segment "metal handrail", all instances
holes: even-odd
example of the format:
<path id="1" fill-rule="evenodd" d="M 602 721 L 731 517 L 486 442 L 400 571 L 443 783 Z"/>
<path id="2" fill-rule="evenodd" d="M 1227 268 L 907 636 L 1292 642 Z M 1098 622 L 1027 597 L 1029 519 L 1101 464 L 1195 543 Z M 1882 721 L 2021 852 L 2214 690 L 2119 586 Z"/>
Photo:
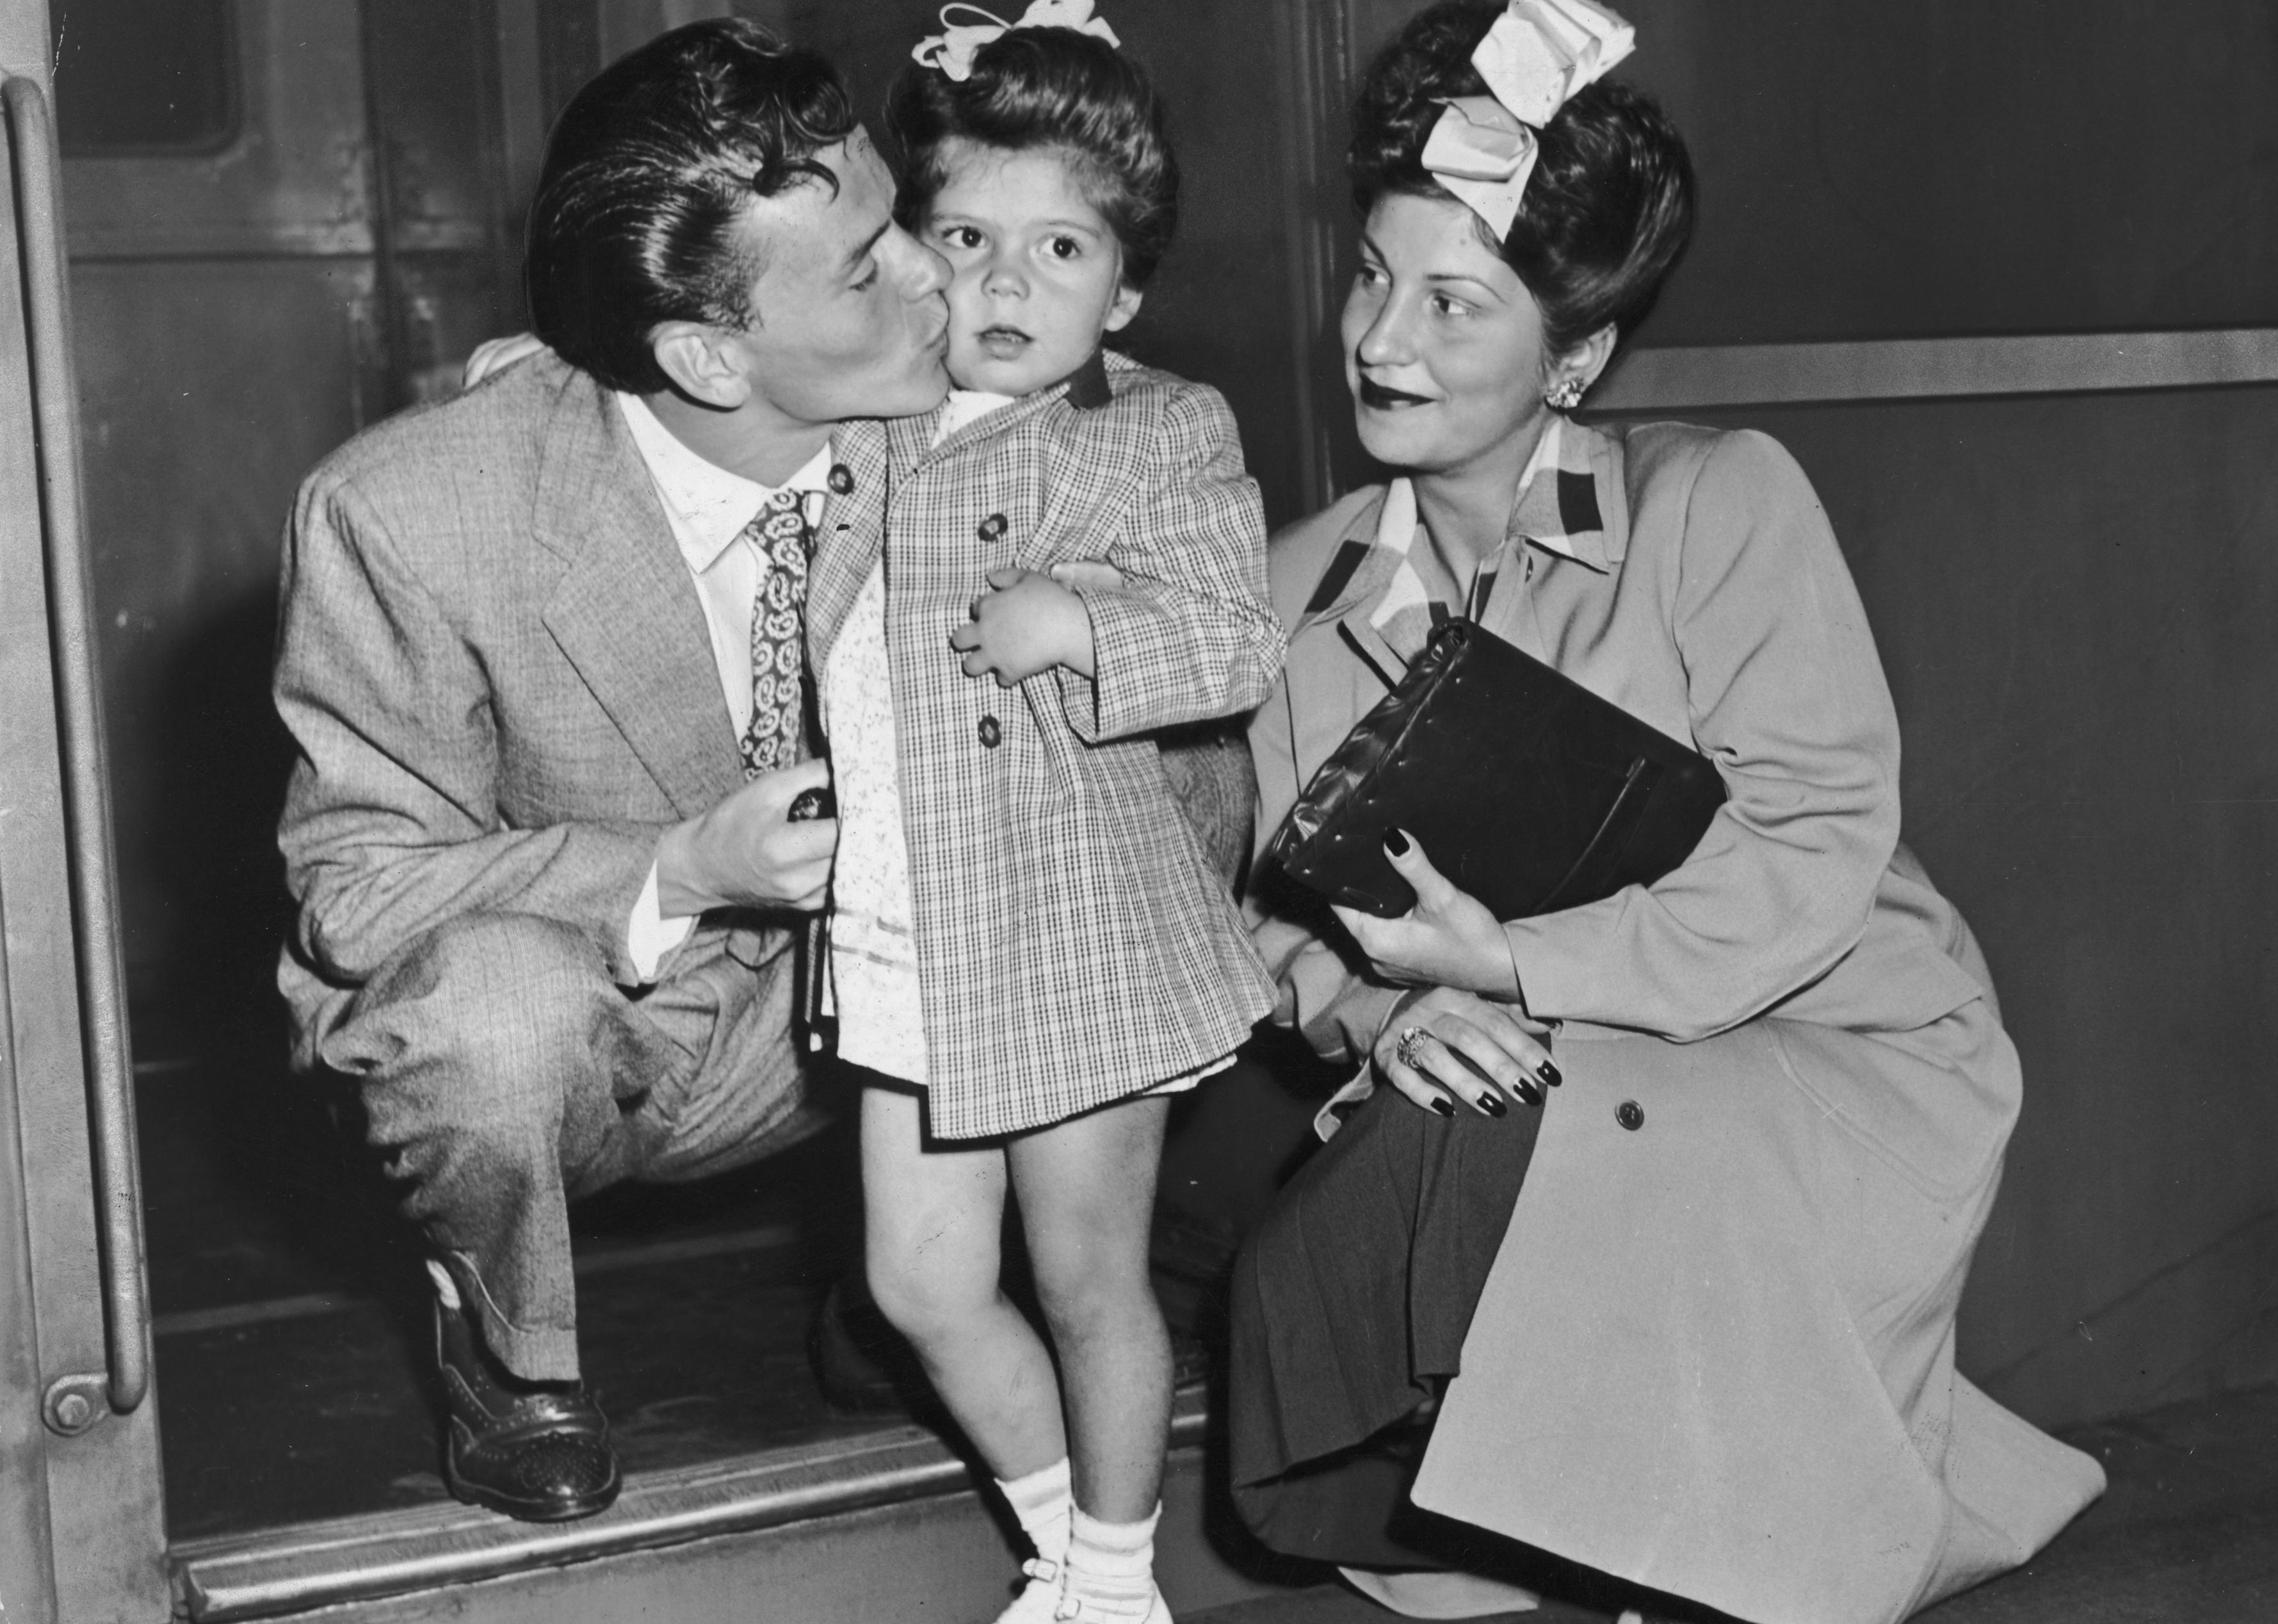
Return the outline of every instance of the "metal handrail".
<path id="1" fill-rule="evenodd" d="M 63 789 L 83 1025 L 93 1078 L 89 1095 L 108 1346 L 108 1394 L 114 1412 L 132 1412 L 149 1392 L 150 1357 L 142 1225 L 137 1187 L 133 1084 L 118 926 L 106 757 L 95 641 L 91 560 L 85 541 L 75 387 L 58 196 L 59 160 L 47 99 L 34 80 L 11 76 L 0 88 L 11 128 L 31 342 L 33 385 L 64 759 Z"/>

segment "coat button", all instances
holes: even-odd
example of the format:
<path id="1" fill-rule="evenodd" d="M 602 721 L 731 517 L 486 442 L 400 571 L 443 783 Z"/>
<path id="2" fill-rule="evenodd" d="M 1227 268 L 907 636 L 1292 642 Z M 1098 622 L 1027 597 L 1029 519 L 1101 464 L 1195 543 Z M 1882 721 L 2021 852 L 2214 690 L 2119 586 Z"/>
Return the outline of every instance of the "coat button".
<path id="1" fill-rule="evenodd" d="M 1616 1116 L 1617 1122 L 1624 1129 L 1633 1132 L 1641 1128 L 1645 1119 L 1645 1115 L 1640 1106 L 1634 1101 L 1624 1101 L 1617 1108 Z"/>
<path id="2" fill-rule="evenodd" d="M 980 720 L 977 728 L 977 733 L 980 743 L 984 748 L 996 749 L 1001 742 L 1002 733 L 1001 726 L 998 719 L 992 715 L 984 714 Z"/>
<path id="3" fill-rule="evenodd" d="M 992 514 L 983 520 L 977 528 L 976 534 L 979 539 L 985 542 L 994 542 L 1001 538 L 1006 532 L 1009 527 L 1008 521 L 1003 514 Z"/>
<path id="4" fill-rule="evenodd" d="M 851 494 L 854 488 L 854 479 L 851 470 L 845 464 L 833 464 L 828 473 L 827 483 L 830 491 L 841 496 Z"/>

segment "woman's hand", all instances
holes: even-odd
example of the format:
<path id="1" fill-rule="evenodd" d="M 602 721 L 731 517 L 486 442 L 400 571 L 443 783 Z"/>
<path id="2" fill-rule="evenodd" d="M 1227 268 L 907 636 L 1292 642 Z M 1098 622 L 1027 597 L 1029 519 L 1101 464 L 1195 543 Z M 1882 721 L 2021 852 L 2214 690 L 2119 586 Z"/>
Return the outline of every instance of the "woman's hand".
<path id="1" fill-rule="evenodd" d="M 1461 989 L 1506 1002 L 1524 1003 L 1514 964 L 1502 926 L 1484 904 L 1452 885 L 1432 866 L 1420 846 L 1396 829 L 1385 841 L 1385 850 L 1394 867 L 1416 890 L 1418 901 L 1409 913 L 1389 920 L 1340 905 L 1334 909 L 1380 977 L 1397 985 L 1426 985 Z"/>
<path id="2" fill-rule="evenodd" d="M 532 355 L 544 352 L 547 346 L 532 333 L 524 332 L 485 341 L 471 353 L 463 365 L 462 389 L 470 389 L 490 375 L 504 370 Z"/>
<path id="3" fill-rule="evenodd" d="M 1397 1004 L 1372 1052 L 1379 1071 L 1411 1102 L 1449 1117 L 1455 1114 L 1456 1099 L 1486 1115 L 1500 1117 L 1507 1113 L 1507 1098 L 1534 1107 L 1541 1104 L 1544 1086 L 1556 1086 L 1562 1079 L 1550 1056 L 1548 1028 L 1502 1006 L 1461 990 L 1441 987 L 1410 994 Z"/>

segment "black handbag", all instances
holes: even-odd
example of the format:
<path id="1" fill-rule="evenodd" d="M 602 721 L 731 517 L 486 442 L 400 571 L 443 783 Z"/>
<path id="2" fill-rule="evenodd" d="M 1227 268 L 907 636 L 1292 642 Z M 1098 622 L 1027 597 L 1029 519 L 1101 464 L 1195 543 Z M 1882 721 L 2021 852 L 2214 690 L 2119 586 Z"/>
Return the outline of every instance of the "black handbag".
<path id="1" fill-rule="evenodd" d="M 1691 855 L 1726 794 L 1712 762 L 1466 619 L 1445 621 L 1405 674 L 1320 767 L 1275 835 L 1264 859 L 1334 902 L 1386 918 L 1407 912 L 1416 896 L 1381 850 L 1387 834 L 1396 827 L 1414 836 L 1439 872 L 1505 921 L 1580 905 L 1661 878 Z"/>

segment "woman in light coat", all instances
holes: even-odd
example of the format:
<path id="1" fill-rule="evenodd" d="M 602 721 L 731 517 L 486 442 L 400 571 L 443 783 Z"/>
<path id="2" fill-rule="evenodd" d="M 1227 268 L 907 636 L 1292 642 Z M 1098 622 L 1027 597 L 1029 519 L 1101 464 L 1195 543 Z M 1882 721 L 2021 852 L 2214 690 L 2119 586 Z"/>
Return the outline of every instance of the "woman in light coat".
<path id="1" fill-rule="evenodd" d="M 1434 133 L 1455 116 L 1493 129 L 1517 48 L 1503 6 L 1458 0 L 1417 19 L 1375 65 L 1358 108 L 1351 166 L 1365 231 L 1342 336 L 1363 444 L 1403 477 L 1353 494 L 1276 539 L 1271 568 L 1290 645 L 1284 682 L 1254 721 L 1263 839 L 1444 613 L 1462 614 L 1712 759 L 1729 797 L 1691 858 L 1655 884 L 1541 918 L 1499 922 L 1397 832 L 1386 843 L 1420 902 L 1395 921 L 1314 906 L 1269 868 L 1253 884 L 1257 943 L 1279 984 L 1277 1018 L 1326 1057 L 1367 1067 L 1334 1109 L 1358 1104 L 1281 1194 L 1236 1269 L 1231 1424 L 1236 1502 L 1268 1545 L 1338 1562 L 1367 1594 L 1423 1617 L 1501 1611 L 1514 1593 L 1446 1569 L 1490 1564 L 1504 1538 L 1763 1624 L 1883 1624 L 2025 1559 L 2102 1490 L 2100 1469 L 1991 1401 L 1953 1369 L 1953 1317 L 2020 1103 L 2020 1069 L 1969 930 L 1900 842 L 1899 733 L 1869 629 L 1825 516 L 1797 463 L 1766 437 L 1667 423 L 1588 427 L 1566 416 L 1653 301 L 1690 231 L 1693 180 L 1680 141 L 1652 103 L 1611 82 L 1588 86 L 1543 122 L 1533 174 L 1496 179 Z"/>

